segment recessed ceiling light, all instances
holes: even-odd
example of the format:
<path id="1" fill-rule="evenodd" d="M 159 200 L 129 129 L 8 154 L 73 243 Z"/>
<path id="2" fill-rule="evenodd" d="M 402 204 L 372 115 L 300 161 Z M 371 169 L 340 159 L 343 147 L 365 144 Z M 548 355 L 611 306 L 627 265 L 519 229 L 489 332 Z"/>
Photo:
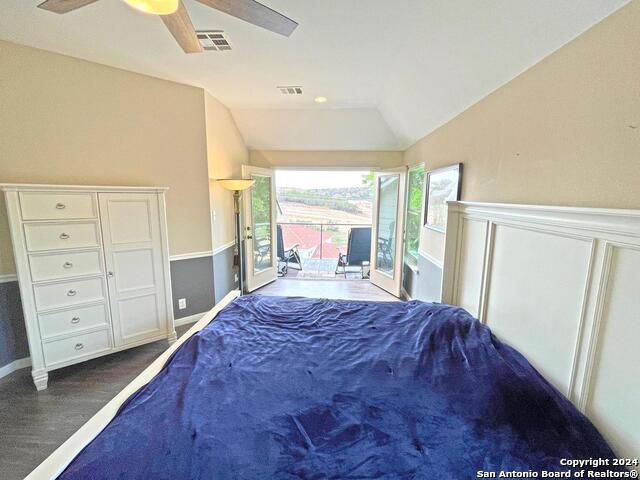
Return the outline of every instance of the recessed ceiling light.
<path id="1" fill-rule="evenodd" d="M 322 96 L 318 96 L 314 98 L 314 101 L 319 104 L 325 103 L 328 101 L 327 97 Z"/>

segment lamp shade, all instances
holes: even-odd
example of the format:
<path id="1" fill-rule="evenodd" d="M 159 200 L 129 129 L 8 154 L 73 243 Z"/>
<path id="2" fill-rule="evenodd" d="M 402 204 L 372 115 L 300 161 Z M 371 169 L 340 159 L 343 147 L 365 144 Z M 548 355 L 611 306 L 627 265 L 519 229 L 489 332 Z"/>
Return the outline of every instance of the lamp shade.
<path id="1" fill-rule="evenodd" d="M 176 12 L 178 8 L 179 0 L 124 0 L 127 4 L 136 9 L 148 13 L 162 15 L 168 15 Z"/>
<path id="2" fill-rule="evenodd" d="M 245 190 L 251 187 L 255 182 L 255 180 L 249 179 L 219 179 L 218 182 L 222 187 L 228 190 L 235 191 L 240 191 Z"/>

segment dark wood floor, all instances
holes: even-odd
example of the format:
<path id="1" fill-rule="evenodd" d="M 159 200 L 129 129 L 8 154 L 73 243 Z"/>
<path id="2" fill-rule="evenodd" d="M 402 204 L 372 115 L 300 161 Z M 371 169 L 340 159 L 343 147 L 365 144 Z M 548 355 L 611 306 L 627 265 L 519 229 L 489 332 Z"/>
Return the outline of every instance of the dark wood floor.
<path id="1" fill-rule="evenodd" d="M 49 376 L 49 389 L 38 393 L 32 382 L 29 369 L 20 370 L 0 380 L 0 478 L 7 480 L 22 479 L 40 463 L 152 362 L 168 345 L 162 341 L 99 358 L 77 365 L 51 372 Z M 281 279 L 256 291 L 257 294 L 325 298 L 371 300 L 398 300 L 367 281 L 357 280 L 308 280 Z M 177 328 L 179 335 L 183 334 L 190 326 Z"/>
<path id="2" fill-rule="evenodd" d="M 7 480 L 21 480 L 131 381 L 168 347 L 166 341 L 162 341 L 110 355 L 49 373 L 49 388 L 40 392 L 36 391 L 28 368 L 16 372 L 0 380 L 0 478 Z M 176 328 L 178 335 L 183 334 L 191 325 Z"/>

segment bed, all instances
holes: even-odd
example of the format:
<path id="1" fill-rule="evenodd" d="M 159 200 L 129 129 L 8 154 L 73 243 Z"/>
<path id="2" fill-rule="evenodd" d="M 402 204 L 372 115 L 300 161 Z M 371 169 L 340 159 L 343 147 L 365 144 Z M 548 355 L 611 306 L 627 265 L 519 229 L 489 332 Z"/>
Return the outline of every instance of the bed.
<path id="1" fill-rule="evenodd" d="M 479 478 L 484 472 L 517 471 L 568 471 L 565 459 L 616 458 L 595 427 L 515 350 L 497 340 L 489 329 L 459 307 L 419 302 L 365 302 L 255 296 L 237 297 L 212 318 L 204 318 L 185 336 L 155 372 L 147 372 L 140 384 L 146 383 L 119 405 L 115 416 L 103 411 L 92 440 L 86 430 L 32 474 L 31 478 L 90 479 L 323 479 L 327 478 L 432 479 Z M 623 466 L 586 467 L 590 470 L 624 472 Z"/>

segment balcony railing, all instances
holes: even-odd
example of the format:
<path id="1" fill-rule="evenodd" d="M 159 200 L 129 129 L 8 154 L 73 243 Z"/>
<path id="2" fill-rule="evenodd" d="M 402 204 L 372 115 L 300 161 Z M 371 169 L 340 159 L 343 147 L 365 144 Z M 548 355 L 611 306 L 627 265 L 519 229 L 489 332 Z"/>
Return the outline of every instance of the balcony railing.
<path id="1" fill-rule="evenodd" d="M 278 222 L 282 229 L 284 246 L 285 250 L 297 245 L 302 263 L 302 276 L 333 277 L 340 253 L 346 254 L 349 229 L 357 227 L 371 227 L 371 224 L 330 223 L 288 222 Z"/>

